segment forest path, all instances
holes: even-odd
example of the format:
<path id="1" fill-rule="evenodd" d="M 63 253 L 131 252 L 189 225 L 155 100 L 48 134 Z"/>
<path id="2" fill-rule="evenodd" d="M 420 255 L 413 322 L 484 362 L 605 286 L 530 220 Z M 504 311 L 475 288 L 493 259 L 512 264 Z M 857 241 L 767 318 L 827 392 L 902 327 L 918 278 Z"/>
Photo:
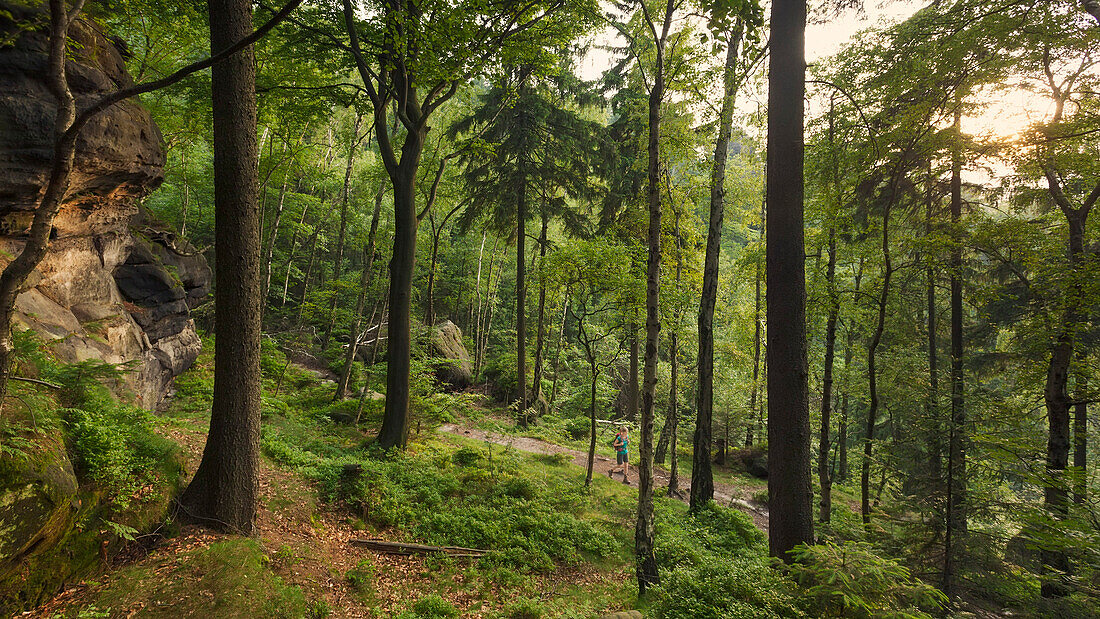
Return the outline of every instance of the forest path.
<path id="1" fill-rule="evenodd" d="M 587 452 L 573 449 L 531 437 L 506 435 L 451 423 L 441 425 L 438 431 L 504 446 L 510 446 L 520 451 L 547 455 L 554 454 L 564 454 L 572 458 L 572 464 L 587 469 Z M 714 501 L 729 507 L 735 507 L 751 516 L 755 524 L 766 534 L 768 530 L 769 513 L 767 507 L 749 501 L 747 488 L 717 481 L 714 481 Z M 593 475 L 608 475 L 610 470 L 616 464 L 610 458 L 596 454 L 593 466 Z M 663 467 L 654 466 L 654 475 L 657 492 L 667 488 L 670 477 L 669 471 Z M 680 491 L 678 498 L 686 503 L 690 494 L 690 474 L 686 477 L 679 475 L 678 484 Z M 629 485 L 636 488 L 638 482 L 636 465 L 631 463 Z"/>

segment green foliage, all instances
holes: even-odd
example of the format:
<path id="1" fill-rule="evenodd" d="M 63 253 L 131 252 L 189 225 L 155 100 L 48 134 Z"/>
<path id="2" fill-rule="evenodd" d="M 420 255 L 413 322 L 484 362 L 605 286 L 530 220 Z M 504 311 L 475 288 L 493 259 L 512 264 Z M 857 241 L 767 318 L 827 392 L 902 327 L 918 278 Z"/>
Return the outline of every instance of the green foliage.
<path id="1" fill-rule="evenodd" d="M 792 575 L 806 588 L 805 594 L 818 616 L 857 617 L 890 617 L 900 619 L 929 618 L 946 606 L 947 598 L 939 590 L 914 578 L 908 569 L 891 559 L 882 557 L 874 551 L 870 544 L 862 542 L 830 543 L 818 545 L 801 545 L 794 550 L 796 561 L 791 568 Z"/>
<path id="2" fill-rule="evenodd" d="M 704 618 L 723 619 L 759 617 L 803 617 L 794 583 L 772 568 L 766 556 L 765 539 L 750 518 L 740 511 L 727 509 L 710 502 L 696 514 L 684 514 L 682 505 L 658 500 L 656 550 L 662 580 L 653 607 L 656 617 L 672 619 Z"/>
<path id="3" fill-rule="evenodd" d="M 397 616 L 397 619 L 448 619 L 460 616 L 459 610 L 446 600 L 437 594 L 432 594 L 418 600 L 412 607 L 411 611 L 406 611 Z"/>

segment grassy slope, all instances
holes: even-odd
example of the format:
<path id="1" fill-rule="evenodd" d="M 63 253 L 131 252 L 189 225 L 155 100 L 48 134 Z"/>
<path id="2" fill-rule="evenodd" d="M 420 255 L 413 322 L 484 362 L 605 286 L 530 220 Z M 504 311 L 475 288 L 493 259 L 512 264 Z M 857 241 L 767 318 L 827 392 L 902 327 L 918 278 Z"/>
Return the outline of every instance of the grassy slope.
<path id="1" fill-rule="evenodd" d="M 588 491 L 583 488 L 583 471 L 554 457 L 535 455 L 429 431 L 426 425 L 404 454 L 379 454 L 362 449 L 366 437 L 357 429 L 330 421 L 350 406 L 330 404 L 331 386 L 292 366 L 287 369 L 279 353 L 269 349 L 265 357 L 264 470 L 258 540 L 245 540 L 187 528 L 149 553 L 46 609 L 46 616 L 220 616 L 391 616 L 580 617 L 647 605 L 636 600 L 632 566 L 634 490 L 600 477 Z M 177 381 L 178 393 L 160 428 L 162 433 L 181 444 L 194 468 L 200 454 L 212 389 L 211 345 L 193 368 Z M 488 548 L 491 555 L 478 561 L 430 557 L 393 557 L 361 550 L 346 542 L 358 536 Z M 664 500 L 658 506 L 666 524 L 684 519 L 684 507 Z M 751 535 L 737 550 L 762 556 L 762 539 Z M 342 474 L 345 464 L 359 464 L 364 474 L 352 481 Z M 278 396 L 274 389 L 285 368 Z M 372 427 L 372 410 L 363 427 Z"/>

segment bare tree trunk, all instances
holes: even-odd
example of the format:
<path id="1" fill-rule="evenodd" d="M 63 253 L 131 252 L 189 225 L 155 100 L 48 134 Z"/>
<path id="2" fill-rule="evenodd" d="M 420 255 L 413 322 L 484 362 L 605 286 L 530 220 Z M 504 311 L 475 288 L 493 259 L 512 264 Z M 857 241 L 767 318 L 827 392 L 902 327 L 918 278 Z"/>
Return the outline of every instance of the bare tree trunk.
<path id="1" fill-rule="evenodd" d="M 879 405 L 879 397 L 877 385 L 877 350 L 881 342 L 884 330 L 889 293 L 893 270 L 889 242 L 889 225 L 891 205 L 887 203 L 883 211 L 882 224 L 883 229 L 881 246 L 884 260 L 883 281 L 877 306 L 877 325 L 868 348 L 867 361 L 869 404 L 865 428 L 863 460 L 861 464 L 861 514 L 864 527 L 870 528 L 870 469 L 873 451 L 873 441 Z"/>
<path id="2" fill-rule="evenodd" d="M 768 405 L 769 497 L 770 518 L 769 543 L 771 555 L 787 561 L 794 560 L 789 551 L 800 543 L 813 543 L 813 498 L 811 482 L 807 347 L 805 315 L 806 295 L 804 269 L 803 183 L 805 63 L 806 0 L 776 0 L 772 4 L 767 163 L 767 368 L 781 370 L 769 374 L 767 384 Z"/>
<path id="3" fill-rule="evenodd" d="M 1087 355 L 1085 347 L 1078 347 L 1076 352 L 1077 366 L 1075 392 L 1076 401 L 1074 409 L 1074 441 L 1073 464 L 1075 471 L 1073 501 L 1080 505 L 1085 503 L 1087 499 L 1088 477 L 1087 463 L 1088 429 L 1088 386 Z"/>
<path id="4" fill-rule="evenodd" d="M 754 431 L 756 427 L 760 373 L 762 333 L 761 326 L 761 289 L 762 271 L 760 261 L 757 259 L 755 273 L 754 331 L 754 353 L 752 377 L 752 384 L 750 390 L 749 419 L 747 425 L 745 447 L 751 447 L 754 443 Z M 761 224 L 763 230 L 763 220 Z"/>
<path id="5" fill-rule="evenodd" d="M 828 523 L 831 518 L 831 496 L 832 476 L 829 463 L 830 433 L 832 399 L 834 376 L 834 357 L 839 306 L 835 285 L 836 249 L 836 235 L 835 224 L 830 224 L 828 246 L 828 261 L 826 277 L 829 299 L 829 311 L 826 325 L 820 430 L 818 452 L 818 474 L 820 487 L 819 522 Z"/>
<path id="6" fill-rule="evenodd" d="M 1062 323 L 1054 344 L 1049 363 L 1044 393 L 1049 427 L 1046 470 L 1047 474 L 1044 502 L 1046 509 L 1055 520 L 1065 520 L 1069 514 L 1069 485 L 1066 476 L 1070 452 L 1070 415 L 1071 403 L 1068 393 L 1069 376 L 1075 345 L 1075 333 L 1080 322 L 1079 307 L 1084 292 L 1080 284 L 1074 284 L 1068 292 L 1068 301 L 1062 317 Z M 1091 209 L 1100 198 L 1100 183 L 1097 184 L 1081 206 L 1075 207 L 1069 202 L 1056 172 L 1044 164 L 1044 172 L 1048 182 L 1049 192 L 1063 213 L 1069 228 L 1069 252 L 1071 271 L 1080 271 L 1084 256 L 1084 242 L 1087 219 Z M 1069 593 L 1069 586 L 1062 575 L 1069 573 L 1069 562 L 1065 550 L 1044 550 L 1040 553 L 1045 576 L 1041 589 L 1042 597 L 1059 597 Z"/>
<path id="7" fill-rule="evenodd" d="M 639 381 L 639 364 L 640 354 L 638 334 L 638 327 L 636 319 L 629 323 L 630 335 L 630 347 L 627 392 L 627 409 L 625 413 L 626 420 L 632 422 L 636 420 L 638 416 L 640 396 Z"/>
<path id="8" fill-rule="evenodd" d="M 350 331 L 350 339 L 345 357 L 343 371 L 334 396 L 334 401 L 344 400 L 349 385 L 352 368 L 356 355 L 361 337 L 360 331 L 366 299 L 371 282 L 377 232 L 385 189 L 385 185 L 381 185 L 375 195 L 375 204 L 367 241 L 363 254 L 363 269 L 360 281 L 360 290 L 357 299 L 353 322 Z"/>
<path id="9" fill-rule="evenodd" d="M 261 297 L 264 301 L 265 308 L 270 285 L 273 250 L 277 238 L 283 212 L 285 201 L 285 196 L 287 185 L 285 178 L 281 185 L 274 220 L 268 238 L 265 254 L 263 261 L 264 266 L 263 283 Z"/>
<path id="10" fill-rule="evenodd" d="M 665 87 L 664 45 L 672 21 L 675 5 L 674 0 L 667 0 L 661 36 L 655 37 L 656 51 L 655 72 L 648 102 L 648 169 L 646 190 L 649 215 L 647 242 L 648 249 L 646 277 L 646 340 L 644 361 L 638 474 L 639 488 L 635 541 L 636 571 L 640 596 L 644 595 L 649 587 L 658 585 L 660 580 L 654 550 L 653 499 L 653 437 L 660 323 L 659 305 L 662 221 L 662 209 L 660 195 L 660 120 Z"/>
<path id="11" fill-rule="evenodd" d="M 552 366 L 553 380 L 548 405 L 551 411 L 553 411 L 556 398 L 557 389 L 559 374 L 559 364 L 561 352 L 563 346 L 570 292 L 567 286 L 563 299 L 563 315 L 556 349 Z"/>
<path id="12" fill-rule="evenodd" d="M 311 239 L 309 257 L 306 270 L 303 275 L 302 288 L 299 299 L 299 303 L 297 319 L 300 323 L 302 319 L 306 300 L 310 284 L 312 279 L 318 248 L 319 235 L 321 230 L 321 221 L 317 221 L 315 225 L 314 232 Z"/>
<path id="13" fill-rule="evenodd" d="M 393 250 L 390 269 L 390 287 L 386 400 L 383 421 L 378 437 L 378 445 L 384 449 L 395 447 L 405 448 L 409 424 L 409 383 L 411 363 L 411 330 L 412 284 L 414 272 L 417 229 L 418 224 L 415 197 L 416 172 L 427 129 L 425 125 L 421 131 L 408 133 L 403 144 L 400 164 L 391 176 L 394 189 L 395 225 Z"/>
<path id="14" fill-rule="evenodd" d="M 947 509 L 943 579 L 943 590 L 949 598 L 955 597 L 956 571 L 958 547 L 967 530 L 966 488 L 966 413 L 964 407 L 964 397 L 962 307 L 962 239 L 955 237 L 950 260 L 951 348 L 951 415 L 948 434 Z M 960 148 L 957 143 L 952 149 L 951 215 L 953 230 L 960 224 L 962 207 L 961 158 Z M 961 139 L 961 106 L 956 105 L 954 127 L 957 141 Z"/>
<path id="15" fill-rule="evenodd" d="M 670 423 L 666 423 L 666 429 L 661 438 L 665 441 L 665 435 L 668 434 L 668 442 L 671 447 L 671 464 L 670 477 L 667 492 L 668 496 L 673 497 L 679 494 L 677 472 L 676 436 L 678 423 L 678 395 L 679 345 L 677 332 L 673 331 L 670 335 L 670 348 L 669 352 L 671 369 L 668 416 Z"/>
<path id="16" fill-rule="evenodd" d="M 710 188 L 710 210 L 702 289 L 698 317 L 698 381 L 696 397 L 696 425 L 693 440 L 693 458 L 690 500 L 690 509 L 695 512 L 713 498 L 713 478 L 711 468 L 712 426 L 713 420 L 713 347 L 713 324 L 718 282 L 724 212 L 726 170 L 736 92 L 735 73 L 743 24 L 739 18 L 727 44 L 723 76 L 724 91 L 719 120 L 719 132 L 715 147 Z"/>
<path id="17" fill-rule="evenodd" d="M 541 386 L 543 375 L 545 339 L 546 333 L 546 306 L 545 263 L 547 247 L 548 217 L 545 206 L 542 210 L 542 225 L 539 238 L 539 292 L 537 312 L 536 339 L 531 396 L 531 400 L 537 407 L 541 394 Z"/>
<path id="18" fill-rule="evenodd" d="M 216 228 L 216 343 L 214 392 L 209 434 L 200 464 L 179 502 L 185 518 L 247 535 L 253 532 L 259 490 L 261 301 L 260 296 L 260 255 L 256 129 L 255 62 L 251 45 L 212 68 Z M 251 3 L 246 0 L 210 0 L 209 5 L 212 53 L 224 48 L 252 33 Z"/>
<path id="19" fill-rule="evenodd" d="M 515 310 L 516 330 L 517 382 L 515 397 L 517 402 L 517 419 L 521 427 L 528 427 L 527 377 L 526 372 L 527 366 L 526 335 L 527 327 L 526 304 L 526 267 L 525 260 L 526 238 L 526 201 L 527 185 L 526 178 L 521 178 L 518 192 L 516 232 L 516 306 Z M 521 171 L 523 166 L 521 155 Z"/>
<path id="20" fill-rule="evenodd" d="M 189 209 L 189 184 L 187 176 L 187 172 L 186 155 L 181 153 L 181 172 L 182 176 L 183 194 L 181 202 L 181 222 L 178 235 L 182 237 L 186 235 L 188 211 Z"/>
<path id="21" fill-rule="evenodd" d="M 350 185 L 354 162 L 355 151 L 360 141 L 359 134 L 362 119 L 361 115 L 357 114 L 353 130 L 353 141 L 349 147 L 342 190 L 339 228 L 333 267 L 333 295 L 328 310 L 329 319 L 321 339 L 321 350 L 323 351 L 327 349 L 336 320 L 336 307 L 338 303 L 340 280 L 342 273 L 344 248 L 346 236 L 347 220 L 347 213 L 350 200 Z"/>
<path id="22" fill-rule="evenodd" d="M 474 374 L 475 378 L 479 374 L 480 366 L 479 349 L 482 321 L 482 305 L 481 278 L 486 234 L 483 230 L 479 252 L 477 272 L 475 287 L 477 308 L 475 326 L 473 333 L 474 337 L 475 359 L 475 365 Z"/>

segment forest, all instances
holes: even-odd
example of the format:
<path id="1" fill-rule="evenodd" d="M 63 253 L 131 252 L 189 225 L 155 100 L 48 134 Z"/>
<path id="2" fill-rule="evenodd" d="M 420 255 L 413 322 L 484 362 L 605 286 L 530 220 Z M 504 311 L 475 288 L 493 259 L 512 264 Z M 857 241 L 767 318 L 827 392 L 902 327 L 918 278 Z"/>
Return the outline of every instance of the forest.
<path id="1" fill-rule="evenodd" d="M 0 0 L 0 617 L 386 617 L 413 618 L 1100 617 L 1100 450 L 1093 407 L 1100 395 L 1100 223 L 1089 215 L 1100 199 L 1100 3 L 1095 0 L 289 0 Z"/>

